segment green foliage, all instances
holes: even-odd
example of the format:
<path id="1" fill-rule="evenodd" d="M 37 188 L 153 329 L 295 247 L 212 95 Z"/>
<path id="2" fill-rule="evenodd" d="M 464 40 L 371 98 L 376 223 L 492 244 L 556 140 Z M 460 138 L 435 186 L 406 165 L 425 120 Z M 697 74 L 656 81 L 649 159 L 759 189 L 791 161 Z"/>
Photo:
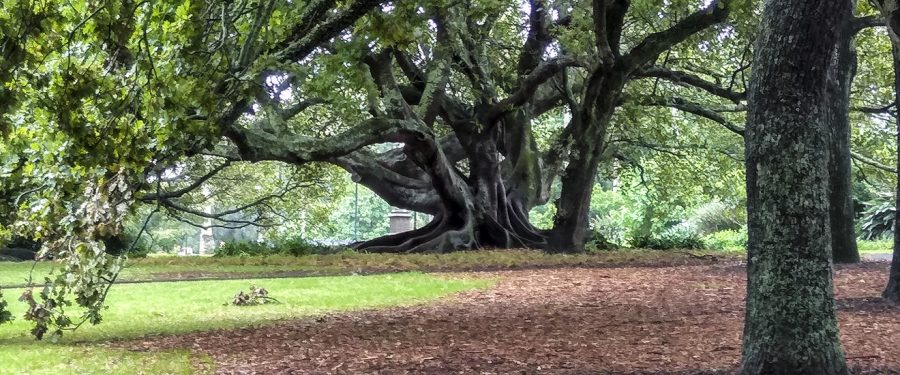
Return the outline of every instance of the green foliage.
<path id="1" fill-rule="evenodd" d="M 747 243 L 747 232 L 745 227 L 738 230 L 724 230 L 711 233 L 703 237 L 703 241 L 706 245 L 708 249 L 718 250 L 735 251 L 745 250 Z"/>
<path id="2" fill-rule="evenodd" d="M 591 231 L 585 247 L 588 252 L 606 251 L 619 249 L 620 245 L 616 243 L 612 242 L 602 233 L 596 230 L 591 229 Z"/>
<path id="3" fill-rule="evenodd" d="M 142 257 L 141 255 L 153 253 L 172 253 L 182 246 L 189 246 L 195 248 L 199 245 L 200 229 L 172 218 L 161 212 L 154 213 L 147 221 L 148 217 L 156 206 L 142 205 L 126 218 L 123 236 L 124 241 L 129 247 L 143 227 L 144 230 L 137 242 L 130 257 Z M 144 229 L 145 221 L 147 225 Z"/>
<path id="4" fill-rule="evenodd" d="M 875 240 L 894 235 L 894 229 L 895 214 L 896 208 L 894 204 L 890 199 L 882 203 L 870 206 L 864 213 L 860 220 L 861 226 L 862 238 L 866 240 Z"/>
<path id="5" fill-rule="evenodd" d="M 389 226 L 388 215 L 390 211 L 390 206 L 370 190 L 360 185 L 348 187 L 336 210 L 333 211 L 327 221 L 333 226 L 321 232 L 325 237 L 340 240 L 359 240 L 377 237 L 388 234 Z M 419 222 L 420 227 L 426 223 Z"/>
<path id="6" fill-rule="evenodd" d="M 10 322 L 12 319 L 12 315 L 8 309 L 8 302 L 4 298 L 2 291 L 0 289 L 0 325 Z"/>
<path id="7" fill-rule="evenodd" d="M 678 229 L 677 227 L 658 235 L 642 235 L 631 238 L 630 243 L 632 247 L 659 250 L 686 249 L 704 249 L 707 247 L 702 238 L 696 233 L 690 230 Z"/>
<path id="8" fill-rule="evenodd" d="M 715 200 L 698 205 L 690 214 L 688 218 L 683 224 L 700 235 L 710 234 L 718 231 L 729 230 L 739 230 L 746 221 L 745 209 L 736 204 L 730 204 L 718 200 Z"/>
<path id="9" fill-rule="evenodd" d="M 546 204 L 532 208 L 529 214 L 529 220 L 531 224 L 540 229 L 547 230 L 552 229 L 554 216 L 556 212 L 556 206 L 552 204 Z"/>
<path id="10" fill-rule="evenodd" d="M 45 284 L 35 297 L 35 287 L 28 287 L 19 299 L 29 305 L 23 319 L 33 323 L 31 333 L 39 341 L 49 332 L 52 341 L 58 340 L 62 336 L 64 331 L 71 331 L 80 327 L 83 323 L 88 322 L 94 326 L 102 321 L 101 312 L 104 307 L 107 294 L 123 265 L 125 258 L 106 255 L 101 247 L 87 243 L 75 244 L 75 252 L 67 257 L 64 265 L 44 279 Z M 67 313 L 65 308 L 74 304 L 82 308 L 82 315 L 74 320 Z"/>
<path id="11" fill-rule="evenodd" d="M 341 248 L 325 246 L 311 241 L 306 240 L 298 236 L 291 236 L 289 237 L 281 238 L 274 241 L 271 248 L 275 254 L 298 256 L 301 256 L 317 254 L 326 254 L 345 250 Z"/>
<path id="12" fill-rule="evenodd" d="M 889 253 L 893 252 L 893 248 L 894 242 L 892 238 L 888 239 L 876 240 L 858 240 L 857 242 L 858 250 L 862 253 Z"/>
<path id="13" fill-rule="evenodd" d="M 263 256 L 276 254 L 275 253 L 272 248 L 260 243 L 247 241 L 230 241 L 224 243 L 217 247 L 213 256 L 218 257 L 249 256 Z"/>
<path id="14" fill-rule="evenodd" d="M 600 184 L 595 184 L 591 198 L 590 223 L 590 229 L 594 238 L 601 236 L 608 245 L 621 244 L 625 242 L 627 233 L 638 224 L 638 220 L 633 211 L 636 207 L 628 195 L 620 191 L 605 190 Z"/>
<path id="15" fill-rule="evenodd" d="M 12 238 L 12 232 L 7 228 L 1 224 L 0 225 L 0 247 L 2 247 L 6 245 Z"/>
<path id="16" fill-rule="evenodd" d="M 292 236 L 278 239 L 269 244 L 247 241 L 228 241 L 219 246 L 214 253 L 214 257 L 237 257 L 260 256 L 273 256 L 278 255 L 301 256 L 316 254 L 327 254 L 346 250 L 338 247 L 331 247 L 315 243 L 296 236 Z"/>

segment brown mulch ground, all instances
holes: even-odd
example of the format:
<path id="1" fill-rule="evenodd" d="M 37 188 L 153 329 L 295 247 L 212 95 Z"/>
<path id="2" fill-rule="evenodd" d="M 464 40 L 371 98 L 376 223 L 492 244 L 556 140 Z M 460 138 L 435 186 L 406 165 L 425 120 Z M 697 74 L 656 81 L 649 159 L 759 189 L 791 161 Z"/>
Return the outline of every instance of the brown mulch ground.
<path id="1" fill-rule="evenodd" d="M 527 270 L 474 274 L 478 277 L 501 277 L 492 289 L 468 292 L 428 305 L 332 315 L 282 323 L 268 327 L 206 332 L 170 337 L 162 337 L 120 344 L 137 351 L 188 348 L 210 355 L 219 373 L 310 374 L 705 374 L 733 372 L 739 361 L 745 287 L 745 269 L 736 263 L 711 265 L 658 268 L 638 268 Z M 840 268 L 836 274 L 836 287 L 843 344 L 850 364 L 858 373 L 900 374 L 900 307 L 885 304 L 878 297 L 887 277 L 887 263 L 870 263 Z"/>

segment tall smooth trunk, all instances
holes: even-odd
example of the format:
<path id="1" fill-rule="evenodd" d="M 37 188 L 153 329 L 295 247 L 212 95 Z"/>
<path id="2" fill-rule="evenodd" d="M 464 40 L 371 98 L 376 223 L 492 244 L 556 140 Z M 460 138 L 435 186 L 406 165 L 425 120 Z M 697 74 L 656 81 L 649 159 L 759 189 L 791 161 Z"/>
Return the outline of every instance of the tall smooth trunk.
<path id="1" fill-rule="evenodd" d="M 888 283 L 883 293 L 883 297 L 894 302 L 900 302 L 900 210 L 895 210 L 893 255 L 890 270 Z M 900 49 L 895 43 L 892 48 L 894 73 L 895 97 L 895 104 L 900 104 Z M 900 171 L 900 116 L 894 119 L 897 123 L 897 143 L 898 147 L 897 164 L 898 171 Z M 900 209 L 900 178 L 898 178 L 896 197 L 896 207 Z"/>
<path id="2" fill-rule="evenodd" d="M 800 0 L 766 1 L 757 43 L 748 100 L 749 107 L 745 141 L 748 208 L 748 282 L 743 347 L 742 370 L 743 374 L 849 374 L 840 344 L 833 293 L 829 207 L 829 147 L 821 147 L 830 140 L 825 111 L 827 75 L 836 40 L 835 29 L 851 14 L 848 0 L 825 0 L 814 2 Z"/>
<path id="3" fill-rule="evenodd" d="M 830 177 L 830 204 L 829 215 L 831 222 L 832 252 L 834 263 L 858 263 L 860 258 L 857 246 L 854 221 L 855 215 L 852 197 L 852 183 L 850 145 L 850 137 L 851 133 L 849 116 L 850 94 L 850 86 L 855 75 L 857 58 L 849 18 L 841 29 L 828 79 L 828 98 L 826 102 L 829 127 L 831 131 L 829 171 Z"/>

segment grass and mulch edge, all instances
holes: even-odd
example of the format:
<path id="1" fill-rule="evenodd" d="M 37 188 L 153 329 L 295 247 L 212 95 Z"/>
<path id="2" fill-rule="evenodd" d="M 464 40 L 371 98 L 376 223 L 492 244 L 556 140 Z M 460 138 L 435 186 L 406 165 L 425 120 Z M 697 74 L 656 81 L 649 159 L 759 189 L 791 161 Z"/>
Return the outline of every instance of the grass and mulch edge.
<path id="1" fill-rule="evenodd" d="M 10 306 L 17 317 L 11 325 L 0 326 L 0 374 L 32 374 L 101 373 L 105 365 L 116 372 L 136 368 L 146 369 L 150 373 L 211 373 L 214 368 L 206 356 L 186 350 L 145 353 L 127 351 L 115 346 L 116 342 L 157 338 L 199 332 L 269 326 L 285 321 L 332 314 L 416 305 L 469 290 L 489 287 L 494 281 L 486 279 L 451 278 L 446 275 L 432 275 L 421 273 L 400 273 L 392 275 L 324 277 L 271 280 L 234 280 L 226 282 L 192 280 L 162 285 L 151 283 L 113 288 L 109 303 L 111 309 L 104 312 L 104 322 L 96 327 L 86 325 L 75 332 L 66 333 L 60 342 L 36 342 L 27 336 L 27 323 L 20 318 L 24 307 L 14 301 Z M 255 306 L 231 306 L 227 303 L 237 290 L 253 284 L 268 287 L 280 303 Z"/>
<path id="2" fill-rule="evenodd" d="M 510 250 L 485 250 L 432 254 L 400 254 L 366 253 L 349 251 L 333 254 L 294 256 L 248 256 L 244 257 L 176 256 L 160 256 L 130 259 L 119 278 L 121 283 L 197 280 L 224 280 L 250 278 L 282 278 L 351 275 L 365 275 L 404 272 L 468 272 L 542 269 L 572 267 L 589 268 L 633 267 L 658 267 L 713 263 L 720 261 L 742 260 L 746 255 L 740 251 L 698 250 L 659 250 L 627 249 L 576 254 L 551 254 L 535 250 L 514 249 Z M 0 287 L 7 288 L 24 287 L 33 262 L 23 263 L 0 263 Z M 40 280 L 55 264 L 51 262 L 38 262 L 33 280 Z"/>
<path id="3" fill-rule="evenodd" d="M 130 349 L 153 350 L 194 347 L 213 358 L 219 373 L 306 373 L 329 374 L 368 373 L 425 373 L 437 375 L 467 373 L 580 374 L 732 374 L 739 362 L 746 276 L 743 264 L 713 264 L 671 267 L 599 268 L 562 268 L 554 270 L 527 270 L 478 273 L 478 277 L 493 277 L 500 280 L 495 287 L 463 293 L 460 297 L 421 305 L 332 315 L 322 319 L 304 319 L 262 328 L 216 331 L 121 344 Z M 895 320 L 898 307 L 877 299 L 889 266 L 883 262 L 840 266 L 836 271 L 836 291 L 842 335 L 849 365 L 859 374 L 900 374 L 900 321 Z"/>

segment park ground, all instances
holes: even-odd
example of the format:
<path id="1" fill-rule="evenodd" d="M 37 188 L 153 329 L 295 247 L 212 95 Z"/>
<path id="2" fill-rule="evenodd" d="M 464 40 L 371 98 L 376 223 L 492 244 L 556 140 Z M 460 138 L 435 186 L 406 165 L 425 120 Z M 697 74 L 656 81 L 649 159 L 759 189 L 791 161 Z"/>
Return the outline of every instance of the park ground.
<path id="1" fill-rule="evenodd" d="M 27 325 L 20 320 L 0 328 L 0 373 L 134 373 L 385 374 L 705 374 L 734 372 L 739 360 L 746 273 L 740 253 L 627 251 L 571 256 L 514 251 L 412 256 L 345 254 L 297 258 L 189 259 L 152 258 L 133 262 L 123 278 L 134 281 L 156 280 L 117 286 L 111 296 L 109 312 L 101 326 L 83 328 L 54 343 L 36 343 L 27 338 Z M 836 268 L 836 295 L 843 342 L 850 366 L 860 374 L 900 374 L 900 307 L 884 303 L 878 296 L 887 279 L 887 262 L 870 262 Z M 246 307 L 224 306 L 235 292 L 252 284 L 266 287 L 281 304 Z M 0 285 L 10 285 L 25 265 L 0 264 Z M 169 278 L 214 280 L 159 282 Z M 257 279 L 220 280 L 236 277 L 261 277 Z M 310 274 L 351 275 L 302 277 Z"/>

